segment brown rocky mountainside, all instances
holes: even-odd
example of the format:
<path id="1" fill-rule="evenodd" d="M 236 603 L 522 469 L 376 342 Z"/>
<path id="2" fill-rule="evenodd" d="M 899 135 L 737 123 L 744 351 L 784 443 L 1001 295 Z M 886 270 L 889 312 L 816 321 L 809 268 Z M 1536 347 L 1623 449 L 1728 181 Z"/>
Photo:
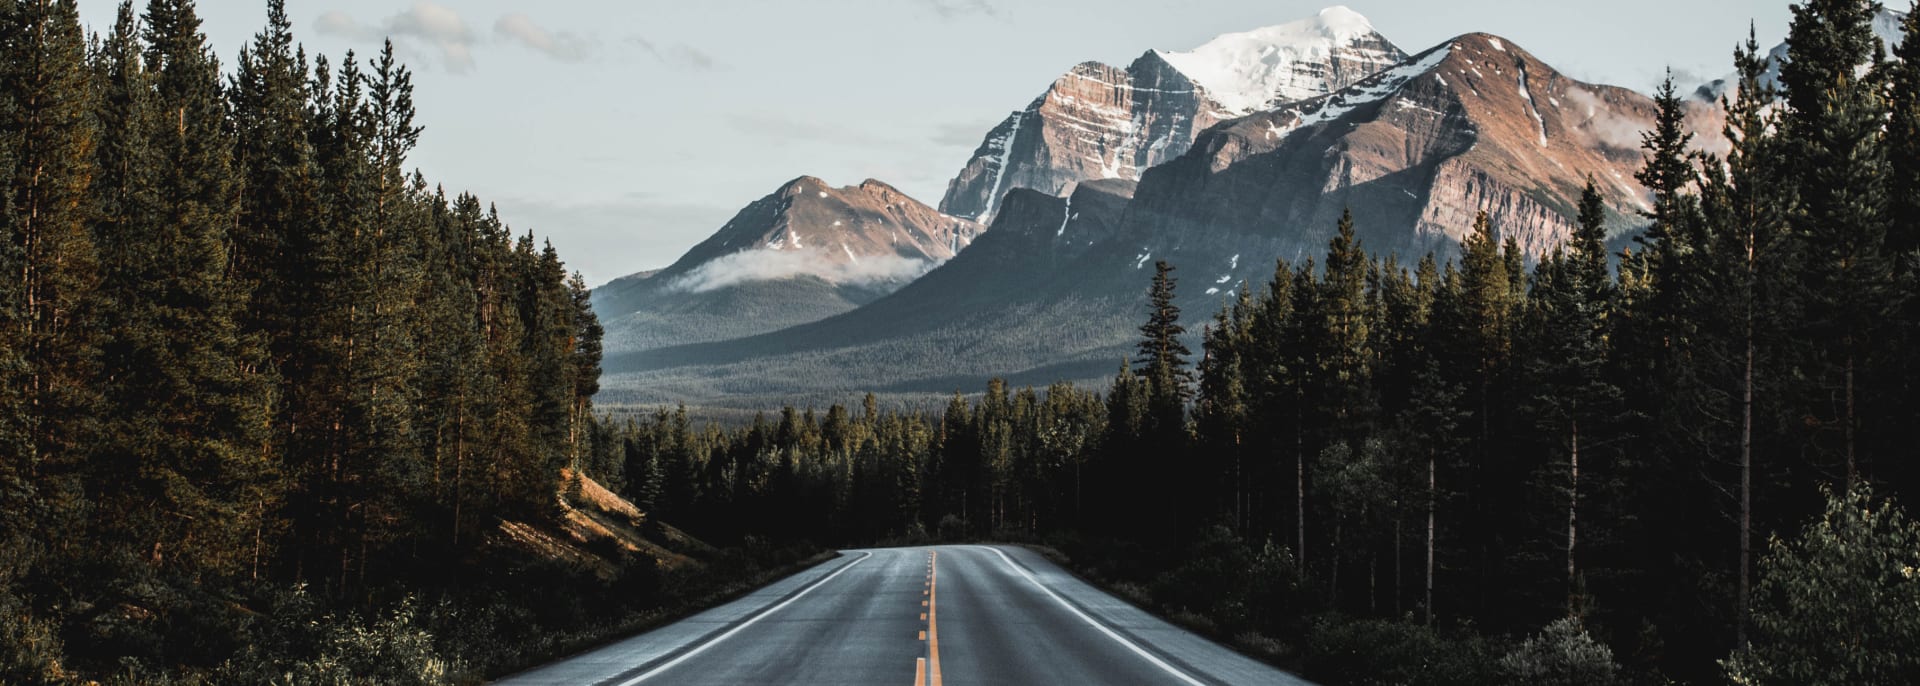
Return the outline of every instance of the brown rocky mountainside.
<path id="1" fill-rule="evenodd" d="M 1488 213 L 1501 237 L 1514 237 L 1529 255 L 1539 256 L 1564 240 L 1571 230 L 1578 196 L 1590 176 L 1597 182 L 1622 230 L 1647 201 L 1633 174 L 1641 164 L 1638 133 L 1651 125 L 1655 108 L 1649 97 L 1625 89 L 1583 83 L 1565 76 L 1512 43 L 1484 33 L 1457 38 L 1338 93 L 1239 119 L 1204 133 L 1187 156 L 1149 172 L 1128 215 L 1129 231 L 1143 237 L 1209 237 L 1234 248 L 1298 259 L 1322 251 L 1342 211 L 1351 208 L 1369 250 L 1413 257 L 1432 251 L 1448 257 L 1482 210 Z M 1168 250 L 1197 249 L 1204 240 L 1175 242 Z"/>
<path id="2" fill-rule="evenodd" d="M 1372 29 L 1365 18 L 1341 6 L 1304 20 L 1244 33 L 1226 34 L 1188 53 L 1149 51 L 1124 69 L 1096 62 L 1078 64 L 1029 105 L 994 128 L 950 185 L 940 209 L 950 214 L 988 222 L 1009 190 L 1024 188 L 1064 197 L 1077 182 L 1100 179 L 1138 179 L 1143 171 L 1184 154 L 1198 134 L 1221 120 L 1336 91 L 1399 62 L 1406 55 Z"/>

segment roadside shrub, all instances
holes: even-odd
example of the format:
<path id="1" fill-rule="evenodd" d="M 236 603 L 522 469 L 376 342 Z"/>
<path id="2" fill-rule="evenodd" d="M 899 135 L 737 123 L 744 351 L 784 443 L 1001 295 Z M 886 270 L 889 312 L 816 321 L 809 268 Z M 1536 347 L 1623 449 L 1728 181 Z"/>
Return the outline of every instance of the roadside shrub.
<path id="1" fill-rule="evenodd" d="M 358 686 L 364 685 L 433 686 L 447 682 L 453 666 L 436 650 L 432 634 L 416 623 L 416 602 L 410 597 L 404 600 L 387 615 L 371 623 L 366 623 L 353 616 L 334 622 L 324 635 L 318 656 L 288 664 L 283 675 L 273 681 L 294 686 Z"/>
<path id="2" fill-rule="evenodd" d="M 37 618 L 11 591 L 0 586 L 0 683 L 33 686 L 44 684 L 66 683 L 67 677 L 61 663 L 62 647 L 51 622 Z"/>

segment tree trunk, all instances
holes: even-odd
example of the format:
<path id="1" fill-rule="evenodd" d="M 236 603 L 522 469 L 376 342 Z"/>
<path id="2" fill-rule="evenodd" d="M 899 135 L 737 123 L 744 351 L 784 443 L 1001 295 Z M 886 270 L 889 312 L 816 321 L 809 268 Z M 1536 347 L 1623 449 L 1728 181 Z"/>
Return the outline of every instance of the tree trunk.
<path id="1" fill-rule="evenodd" d="M 1425 621 L 1427 625 L 1432 626 L 1434 615 L 1434 589 L 1436 522 L 1436 456 L 1430 449 L 1429 456 L 1429 476 L 1427 506 L 1426 567 L 1425 580 Z"/>
<path id="2" fill-rule="evenodd" d="M 1752 514 L 1752 449 L 1755 349 L 1753 326 L 1753 305 L 1751 294 L 1747 300 L 1745 354 L 1745 367 L 1743 379 L 1743 409 L 1740 465 L 1741 470 L 1740 517 L 1740 563 L 1738 609 L 1736 624 L 1737 646 L 1747 646 L 1747 626 L 1750 609 L 1751 524 Z"/>
<path id="3" fill-rule="evenodd" d="M 1579 424 L 1576 418 L 1571 424 L 1570 474 L 1566 555 L 1568 594 L 1568 608 L 1570 616 L 1576 611 L 1576 599 L 1577 587 L 1576 578 L 1577 508 L 1579 500 Z"/>
<path id="4" fill-rule="evenodd" d="M 1845 438 L 1846 482 L 1849 490 L 1859 482 L 1859 478 L 1856 459 L 1856 418 L 1855 357 L 1852 347 L 1851 337 L 1849 337 L 1847 358 L 1845 364 L 1845 421 L 1843 429 Z"/>
<path id="5" fill-rule="evenodd" d="M 1306 497 L 1304 483 L 1304 463 L 1305 459 L 1304 446 L 1304 438 L 1300 415 L 1299 405 L 1296 403 L 1296 420 L 1294 429 L 1296 438 L 1296 517 L 1297 539 L 1296 561 L 1298 570 L 1304 575 L 1307 558 L 1306 553 L 1307 547 L 1306 543 L 1305 506 Z"/>
<path id="6" fill-rule="evenodd" d="M 1393 584 L 1395 617 L 1403 615 L 1403 550 L 1402 527 L 1403 523 L 1400 519 L 1396 519 L 1394 529 L 1394 573 Z"/>

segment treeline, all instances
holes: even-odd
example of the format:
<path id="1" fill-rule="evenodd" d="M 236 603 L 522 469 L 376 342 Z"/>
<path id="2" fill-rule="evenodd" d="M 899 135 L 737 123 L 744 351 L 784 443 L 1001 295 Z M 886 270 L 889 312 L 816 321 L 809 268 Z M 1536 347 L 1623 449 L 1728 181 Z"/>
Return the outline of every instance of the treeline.
<path id="1" fill-rule="evenodd" d="M 1814 0 L 1796 7 L 1781 92 L 1768 87 L 1766 58 L 1751 39 L 1737 51 L 1738 89 L 1727 98 L 1726 153 L 1702 153 L 1686 132 L 1686 107 L 1670 81 L 1659 94 L 1659 122 L 1645 137 L 1649 227 L 1629 251 L 1607 254 L 1606 209 L 1590 185 L 1566 245 L 1534 264 L 1482 217 L 1456 255 L 1406 262 L 1365 252 L 1344 220 L 1321 263 L 1279 264 L 1265 289 L 1241 286 L 1238 300 L 1190 337 L 1175 304 L 1172 266 L 1159 264 L 1138 354 L 1101 398 L 1063 385 L 1043 394 L 993 385 L 976 403 L 957 397 L 941 415 L 788 411 L 734 432 L 691 427 L 683 412 L 597 430 L 591 468 L 625 484 L 627 493 L 712 536 L 809 536 L 837 543 L 920 537 L 1051 540 L 1093 558 L 1091 570 L 1224 631 L 1281 637 L 1275 654 L 1333 683 L 1611 683 L 1615 680 L 1767 683 L 1914 683 L 1920 625 L 1903 599 L 1920 599 L 1920 532 L 1867 493 L 1908 497 L 1920 490 L 1920 392 L 1920 18 L 1909 16 L 1900 50 L 1886 58 L 1871 28 L 1877 2 Z M 1204 342 L 1197 362 L 1185 344 Z"/>
<path id="2" fill-rule="evenodd" d="M 450 197 L 402 167 L 418 139 L 410 75 L 388 48 L 374 60 L 309 58 L 295 42 L 282 0 L 268 1 L 268 21 L 225 76 L 189 0 L 151 0 L 140 15 L 126 2 L 106 36 L 84 35 L 73 0 L 0 1 L 0 190 L 0 465 L 0 648 L 0 682 L 30 684 L 104 675 L 152 682 L 177 669 L 213 669 L 265 641 L 258 588 L 303 589 L 324 607 L 379 608 L 409 589 L 458 583 L 483 536 L 503 517 L 538 517 L 554 510 L 561 470 L 585 448 L 581 431 L 598 379 L 599 332 L 579 277 L 569 277 L 553 248 L 511 233 L 495 213 L 472 196 Z"/>

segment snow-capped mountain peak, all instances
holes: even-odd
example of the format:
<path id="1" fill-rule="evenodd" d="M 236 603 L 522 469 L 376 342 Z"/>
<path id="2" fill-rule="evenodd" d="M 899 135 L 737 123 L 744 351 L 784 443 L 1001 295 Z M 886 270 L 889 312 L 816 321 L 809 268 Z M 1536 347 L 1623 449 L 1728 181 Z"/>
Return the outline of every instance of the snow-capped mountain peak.
<path id="1" fill-rule="evenodd" d="M 1244 32 L 1224 34 L 1189 52 L 1156 51 L 1160 57 L 1207 91 L 1211 99 L 1237 116 L 1262 110 L 1277 101 L 1299 101 L 1326 94 L 1334 89 L 1323 65 L 1341 56 L 1375 65 L 1394 63 L 1400 56 L 1399 51 L 1378 34 L 1367 18 L 1344 6 L 1334 6 L 1303 20 Z"/>

